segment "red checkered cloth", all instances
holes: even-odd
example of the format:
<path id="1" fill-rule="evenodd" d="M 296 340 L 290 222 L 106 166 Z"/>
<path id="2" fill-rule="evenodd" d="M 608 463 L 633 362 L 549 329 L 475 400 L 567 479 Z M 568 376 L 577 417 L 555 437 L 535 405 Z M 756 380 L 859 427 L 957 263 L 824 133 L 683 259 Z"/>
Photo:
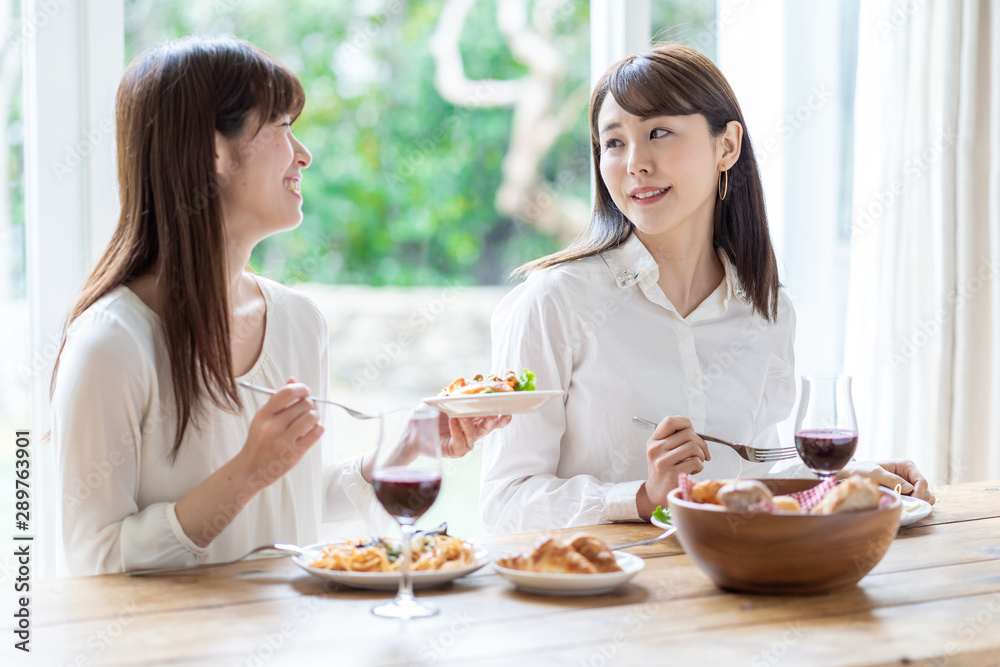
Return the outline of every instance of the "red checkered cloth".
<path id="1" fill-rule="evenodd" d="M 778 511 L 777 510 L 773 503 L 769 500 L 763 500 L 748 507 L 747 512 L 762 512 L 772 514 Z"/>
<path id="2" fill-rule="evenodd" d="M 695 481 L 688 474 L 681 472 L 678 477 L 678 485 L 680 489 L 679 496 L 686 501 L 691 501 L 691 491 L 695 485 Z"/>
<path id="3" fill-rule="evenodd" d="M 829 477 L 816 486 L 801 492 L 790 494 L 799 504 L 802 510 L 810 510 L 818 504 L 828 492 L 835 488 L 837 483 L 834 477 Z"/>

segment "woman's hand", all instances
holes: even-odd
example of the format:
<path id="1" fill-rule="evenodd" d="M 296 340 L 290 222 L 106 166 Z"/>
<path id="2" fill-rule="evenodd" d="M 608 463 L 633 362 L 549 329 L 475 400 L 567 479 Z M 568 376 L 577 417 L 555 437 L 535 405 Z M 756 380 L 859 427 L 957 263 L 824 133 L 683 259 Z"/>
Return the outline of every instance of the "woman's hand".
<path id="1" fill-rule="evenodd" d="M 273 395 L 257 412 L 251 422 L 246 442 L 240 454 L 254 480 L 261 480 L 263 484 L 257 483 L 257 491 L 272 483 L 288 472 L 319 439 L 325 430 L 318 422 L 319 416 L 315 403 L 309 397 L 310 391 L 307 386 L 289 379 L 288 383 Z"/>
<path id="2" fill-rule="evenodd" d="M 459 458 L 469 453 L 473 449 L 475 442 L 496 429 L 503 428 L 511 422 L 512 416 L 507 415 L 484 417 L 458 418 L 450 418 L 442 412 L 439 417 L 439 430 L 443 456 L 449 458 Z"/>
<path id="3" fill-rule="evenodd" d="M 704 462 L 712 458 L 706 443 L 694 433 L 690 420 L 680 416 L 672 416 L 664 419 L 659 423 L 647 443 L 647 480 L 638 491 L 636 502 L 640 517 L 648 521 L 656 506 L 666 504 L 666 495 L 678 485 L 678 475 L 682 472 L 693 475 L 703 470 Z"/>
<path id="4" fill-rule="evenodd" d="M 894 489 L 898 483 L 901 487 L 901 495 L 909 495 L 925 501 L 933 505 L 937 499 L 930 492 L 928 482 L 911 460 L 894 460 L 882 462 L 862 462 L 852 461 L 836 475 L 838 480 L 845 479 L 853 474 L 858 474 L 866 477 L 877 484 Z"/>
<path id="5" fill-rule="evenodd" d="M 476 441 L 496 429 L 506 426 L 513 418 L 509 415 L 467 418 L 450 418 L 442 411 L 438 417 L 438 426 L 437 430 L 443 456 L 449 458 L 460 458 L 472 450 Z M 412 436 L 414 427 L 412 421 L 408 421 L 390 457 L 394 465 L 405 466 L 419 456 L 419 438 Z M 375 460 L 377 452 L 371 451 L 362 456 L 361 475 L 367 482 L 372 483 Z"/>
<path id="6" fill-rule="evenodd" d="M 318 440 L 324 431 L 318 423 L 318 414 L 314 402 L 308 399 L 309 387 L 290 379 L 288 383 L 273 395 L 256 413 L 252 420 L 244 446 L 237 455 L 210 475 L 200 484 L 175 504 L 176 517 L 183 530 L 196 545 L 206 547 L 220 534 L 255 495 L 287 473 Z"/>

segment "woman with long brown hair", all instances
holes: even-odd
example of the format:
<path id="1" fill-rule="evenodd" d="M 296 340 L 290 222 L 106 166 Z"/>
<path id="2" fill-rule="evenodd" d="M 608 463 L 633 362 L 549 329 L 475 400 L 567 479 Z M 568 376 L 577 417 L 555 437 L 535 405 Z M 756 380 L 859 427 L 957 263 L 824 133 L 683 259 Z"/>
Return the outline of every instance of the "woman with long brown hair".
<path id="1" fill-rule="evenodd" d="M 353 509 L 370 519 L 378 508 L 371 486 L 370 454 L 323 468 L 317 443 L 323 434 L 319 408 L 308 396 L 326 394 L 328 341 L 326 322 L 310 299 L 279 284 L 244 271 L 254 245 L 271 234 L 296 227 L 302 221 L 300 179 L 313 158 L 290 130 L 306 99 L 295 74 L 252 45 L 236 39 L 185 38 L 145 52 L 126 71 L 116 99 L 120 217 L 109 246 L 88 279 L 71 314 L 53 377 L 52 430 L 63 487 L 59 518 L 65 567 L 74 575 L 154 567 L 182 567 L 237 558 L 262 543 L 312 543 L 322 516 Z M 476 439 L 510 418 L 451 420 L 441 417 L 440 430 L 446 456 L 468 453 Z M 239 386 L 240 380 L 280 389 L 268 400 Z"/>
<path id="2" fill-rule="evenodd" d="M 688 47 L 668 45 L 631 56 L 613 65 L 596 86 L 590 102 L 591 142 L 595 168 L 596 201 L 589 228 L 569 248 L 521 267 L 527 279 L 503 300 L 493 317 L 493 367 L 530 367 L 536 374 L 538 389 L 564 389 L 565 400 L 519 419 L 484 448 L 482 512 L 488 531 L 503 532 L 646 519 L 657 505 L 664 505 L 681 472 L 711 478 L 758 477 L 769 473 L 770 464 L 750 464 L 725 447 L 705 444 L 696 431 L 759 447 L 778 447 L 777 424 L 789 414 L 795 399 L 793 372 L 794 312 L 780 285 L 768 228 L 761 181 L 742 113 L 727 80 L 708 58 Z M 931 499 L 925 480 L 910 462 L 853 467 L 892 487 L 899 481 L 905 492 Z M 631 424 L 631 416 L 662 419 L 649 440 Z"/>

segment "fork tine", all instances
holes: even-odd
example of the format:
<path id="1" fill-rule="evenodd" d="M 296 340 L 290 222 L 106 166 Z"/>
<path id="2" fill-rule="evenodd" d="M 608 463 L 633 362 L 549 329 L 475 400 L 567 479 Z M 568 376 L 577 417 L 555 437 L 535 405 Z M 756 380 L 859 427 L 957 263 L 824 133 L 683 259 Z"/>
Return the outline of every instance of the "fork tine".
<path id="1" fill-rule="evenodd" d="M 755 460 L 758 462 L 772 462 L 791 459 L 798 456 L 797 452 L 793 451 L 773 450 L 763 450 L 769 453 L 764 453 L 760 450 L 757 450 L 754 455 Z M 772 455 L 771 451 L 775 452 Z"/>

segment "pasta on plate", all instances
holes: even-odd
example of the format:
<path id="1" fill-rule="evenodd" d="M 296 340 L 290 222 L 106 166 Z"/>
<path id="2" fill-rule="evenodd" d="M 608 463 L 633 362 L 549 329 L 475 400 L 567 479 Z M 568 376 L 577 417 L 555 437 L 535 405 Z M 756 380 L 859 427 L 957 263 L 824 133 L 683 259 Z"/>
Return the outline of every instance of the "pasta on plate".
<path id="1" fill-rule="evenodd" d="M 311 567 L 331 570 L 355 572 L 396 572 L 401 564 L 401 550 L 398 541 L 390 541 L 383 538 L 361 538 L 323 547 L 319 558 L 310 563 Z M 445 535 L 419 535 L 412 541 L 412 556 L 411 571 L 445 570 L 462 568 L 474 564 L 476 560 L 474 546 L 460 539 Z"/>

